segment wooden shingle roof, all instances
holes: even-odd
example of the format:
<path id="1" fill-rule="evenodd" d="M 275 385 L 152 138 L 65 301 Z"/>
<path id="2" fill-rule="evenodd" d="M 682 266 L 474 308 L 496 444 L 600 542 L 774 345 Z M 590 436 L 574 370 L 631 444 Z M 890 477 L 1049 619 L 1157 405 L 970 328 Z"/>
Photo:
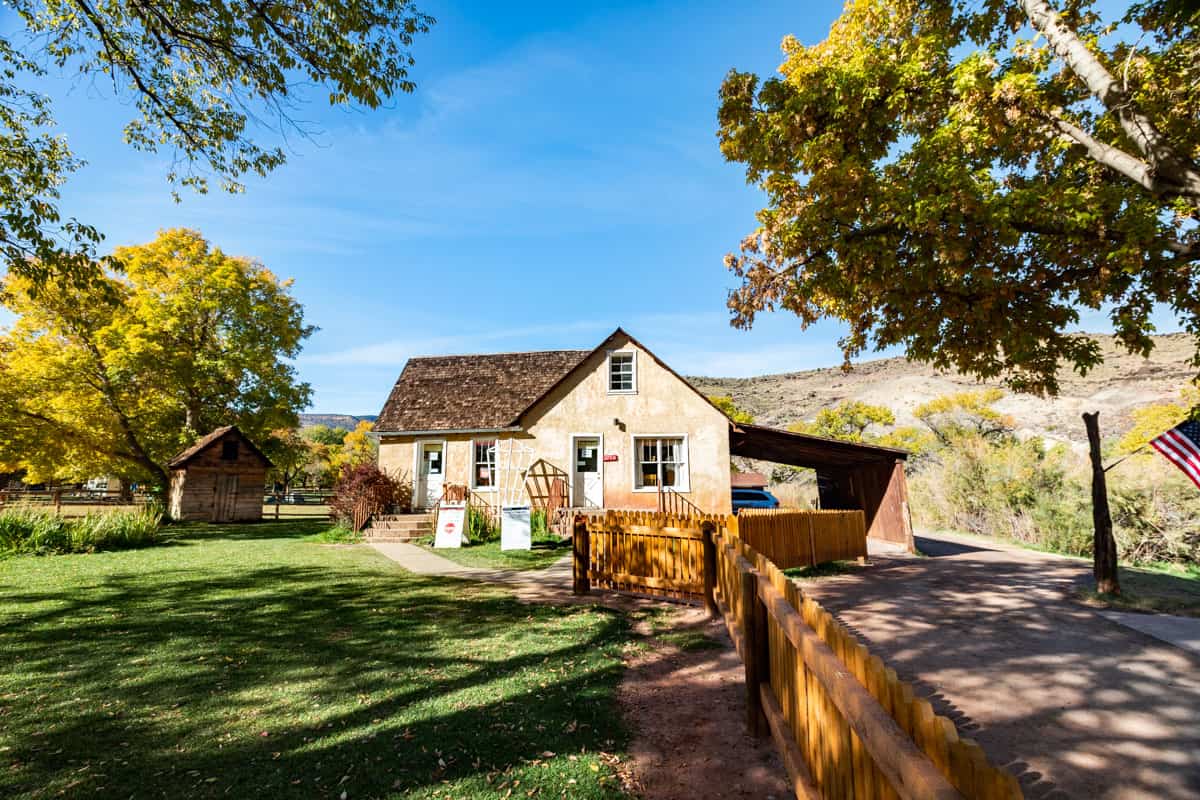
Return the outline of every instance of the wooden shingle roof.
<path id="1" fill-rule="evenodd" d="M 211 445 L 231 434 L 236 436 L 249 447 L 251 451 L 264 461 L 268 468 L 274 466 L 268 457 L 234 425 L 227 425 L 215 429 L 198 440 L 192 445 L 175 456 L 168 462 L 167 467 L 173 469 L 181 468 Z"/>
<path id="2" fill-rule="evenodd" d="M 471 355 L 421 357 L 409 359 L 375 422 L 376 432 L 401 432 L 497 430 L 515 426 L 519 417 L 529 406 L 580 364 L 593 351 L 581 350 L 548 351 Z"/>

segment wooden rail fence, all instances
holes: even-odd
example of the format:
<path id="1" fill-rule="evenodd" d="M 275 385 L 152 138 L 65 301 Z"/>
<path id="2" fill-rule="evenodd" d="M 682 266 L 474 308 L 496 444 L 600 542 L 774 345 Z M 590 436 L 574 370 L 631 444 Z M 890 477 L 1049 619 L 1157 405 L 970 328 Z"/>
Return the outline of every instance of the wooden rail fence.
<path id="1" fill-rule="evenodd" d="M 739 534 L 750 518 L 708 516 L 692 520 L 663 514 L 609 513 L 575 520 L 575 592 L 584 594 L 593 586 L 684 599 L 702 598 L 712 614 L 721 614 L 745 666 L 749 729 L 757 735 L 770 735 L 781 754 L 797 797 L 807 800 L 900 800 L 971 798 L 982 800 L 1017 800 L 1023 796 L 1015 776 L 990 764 L 977 744 L 959 737 L 952 721 L 935 714 L 928 700 L 914 696 L 913 689 L 783 573 L 780 567 Z M 787 557 L 810 558 L 855 550 L 841 538 L 863 527 L 832 516 L 813 516 L 809 528 L 786 516 L 759 515 L 753 535 Z M 787 535 L 809 539 L 809 550 L 783 543 Z M 812 543 L 821 539 L 831 542 L 826 550 Z M 770 530 L 771 520 L 789 534 Z"/>

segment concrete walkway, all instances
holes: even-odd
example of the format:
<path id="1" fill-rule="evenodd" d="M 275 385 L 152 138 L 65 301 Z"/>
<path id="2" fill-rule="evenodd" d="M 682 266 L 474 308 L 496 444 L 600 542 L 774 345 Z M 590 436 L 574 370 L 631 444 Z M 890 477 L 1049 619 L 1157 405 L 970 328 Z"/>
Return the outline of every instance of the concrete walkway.
<path id="1" fill-rule="evenodd" d="M 533 570 L 497 569 L 464 566 L 416 545 L 396 542 L 391 543 L 383 542 L 368 545 L 410 572 L 421 575 L 452 577 L 506 585 L 523 590 L 522 597 L 531 593 L 570 596 L 573 584 L 572 555 L 567 555 L 545 568 Z"/>
<path id="2" fill-rule="evenodd" d="M 871 566 L 853 574 L 805 582 L 805 589 L 829 609 L 943 714 L 954 721 L 961 734 L 977 740 L 992 761 L 1018 774 L 1028 799 L 1048 798 L 1193 800 L 1200 795 L 1200 656 L 1133 629 L 1128 619 L 1119 624 L 1073 599 L 1078 586 L 1088 584 L 1091 568 L 1088 562 L 1012 547 L 972 537 L 918 536 L 918 547 L 927 557 L 873 554 Z M 1120 614 L 1145 627 L 1155 616 Z"/>
<path id="3" fill-rule="evenodd" d="M 1101 615 L 1114 622 L 1194 653 L 1200 656 L 1200 618 L 1178 616 L 1165 614 L 1152 614 L 1108 611 L 1101 611 Z"/>

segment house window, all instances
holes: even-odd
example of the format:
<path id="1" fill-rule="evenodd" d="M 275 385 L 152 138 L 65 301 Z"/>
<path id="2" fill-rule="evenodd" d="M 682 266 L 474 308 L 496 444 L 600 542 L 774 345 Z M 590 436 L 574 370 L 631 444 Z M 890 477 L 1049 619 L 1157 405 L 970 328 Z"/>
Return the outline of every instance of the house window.
<path id="1" fill-rule="evenodd" d="M 634 449 L 637 459 L 635 477 L 635 489 L 655 489 L 659 487 L 687 491 L 688 486 L 686 440 L 682 437 L 666 437 L 660 438 L 634 437 Z"/>
<path id="2" fill-rule="evenodd" d="M 473 441 L 472 488 L 477 489 L 490 489 L 496 487 L 496 440 Z"/>
<path id="3" fill-rule="evenodd" d="M 636 393 L 636 375 L 635 354 L 631 352 L 610 352 L 608 358 L 608 370 L 609 380 L 608 389 L 610 393 Z"/>
<path id="4" fill-rule="evenodd" d="M 236 461 L 238 458 L 238 441 L 234 439 L 222 441 L 221 460 L 228 461 Z"/>

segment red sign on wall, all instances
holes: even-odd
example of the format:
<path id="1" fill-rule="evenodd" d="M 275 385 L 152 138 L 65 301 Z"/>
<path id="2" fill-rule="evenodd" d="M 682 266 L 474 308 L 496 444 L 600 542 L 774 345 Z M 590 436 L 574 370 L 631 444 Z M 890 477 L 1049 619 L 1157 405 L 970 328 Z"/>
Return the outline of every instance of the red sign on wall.
<path id="1" fill-rule="evenodd" d="M 618 461 L 618 456 L 615 454 L 606 454 L 603 458 L 603 462 L 614 462 Z"/>

